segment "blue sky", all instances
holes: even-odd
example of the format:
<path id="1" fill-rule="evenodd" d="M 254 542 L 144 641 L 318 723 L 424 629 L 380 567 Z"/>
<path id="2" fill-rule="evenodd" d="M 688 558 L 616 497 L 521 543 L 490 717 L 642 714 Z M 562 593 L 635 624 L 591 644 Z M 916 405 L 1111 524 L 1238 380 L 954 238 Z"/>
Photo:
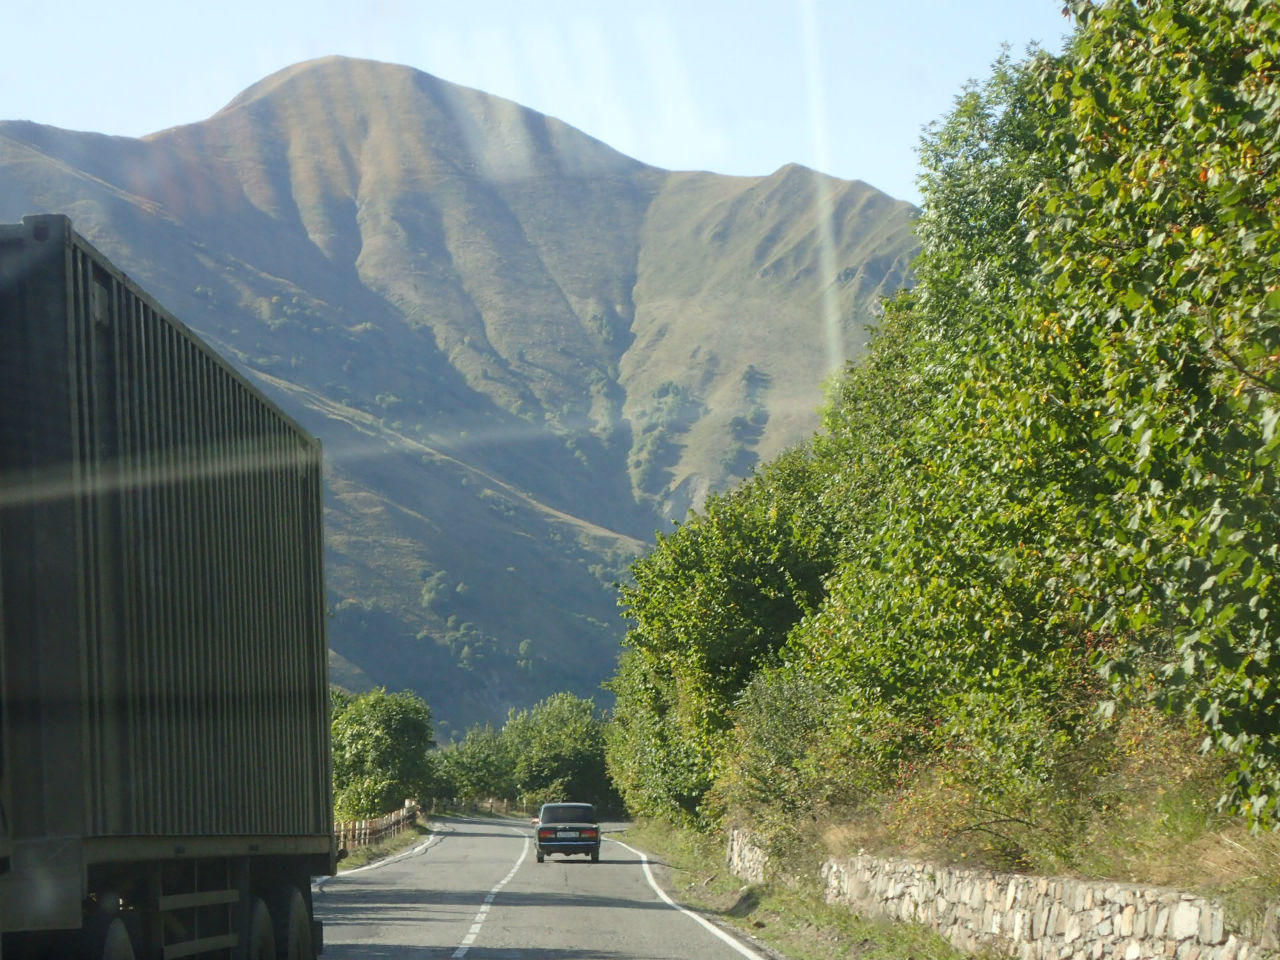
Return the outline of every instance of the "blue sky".
<path id="1" fill-rule="evenodd" d="M 0 119 L 25 119 L 72 129 L 136 136 L 209 117 L 250 84 L 292 63 L 334 53 L 406 64 L 554 115 L 630 155 L 660 167 L 762 176 L 791 161 L 871 184 L 897 197 L 917 201 L 915 148 L 924 125 L 943 116 L 967 79 L 984 77 L 1004 42 L 1020 54 L 1032 40 L 1056 51 L 1071 24 L 1061 14 L 1062 0 L 914 0 L 653 0 L 633 4 L 579 0 L 222 0 L 217 4 L 150 0 L 38 2 L 11 0 L 4 12 L 6 47 L 0 59 Z"/>

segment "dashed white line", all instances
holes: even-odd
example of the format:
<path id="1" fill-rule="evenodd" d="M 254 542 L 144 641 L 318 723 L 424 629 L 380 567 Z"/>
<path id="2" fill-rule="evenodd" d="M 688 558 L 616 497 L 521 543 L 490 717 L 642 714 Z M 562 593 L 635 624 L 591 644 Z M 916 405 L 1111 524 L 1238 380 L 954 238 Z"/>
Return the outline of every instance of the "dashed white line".
<path id="1" fill-rule="evenodd" d="M 489 891 L 480 907 L 471 927 L 452 956 L 453 960 L 463 960 L 476 938 L 498 893 L 515 875 L 527 856 L 530 844 L 527 836 L 522 836 L 523 842 L 521 853 L 515 864 L 507 875 Z"/>

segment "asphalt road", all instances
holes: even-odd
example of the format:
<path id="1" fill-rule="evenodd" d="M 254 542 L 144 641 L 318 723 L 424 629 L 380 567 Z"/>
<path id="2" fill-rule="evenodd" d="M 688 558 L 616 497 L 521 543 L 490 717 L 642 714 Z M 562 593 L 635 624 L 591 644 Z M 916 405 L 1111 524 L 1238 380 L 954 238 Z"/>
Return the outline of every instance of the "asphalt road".
<path id="1" fill-rule="evenodd" d="M 766 954 L 666 900 L 654 880 L 665 869 L 610 836 L 608 823 L 599 864 L 584 857 L 549 857 L 543 865 L 535 862 L 531 827 L 514 820 L 460 818 L 439 820 L 439 833 L 406 854 L 325 880 L 315 893 L 316 915 L 324 921 L 324 960 L 424 960 L 431 957 L 470 960 L 770 960 Z"/>

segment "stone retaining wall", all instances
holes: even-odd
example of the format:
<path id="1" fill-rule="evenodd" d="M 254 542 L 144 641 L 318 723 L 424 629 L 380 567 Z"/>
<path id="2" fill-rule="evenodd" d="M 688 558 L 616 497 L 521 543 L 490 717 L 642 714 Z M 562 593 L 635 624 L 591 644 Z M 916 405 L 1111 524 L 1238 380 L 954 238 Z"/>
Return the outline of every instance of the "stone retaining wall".
<path id="1" fill-rule="evenodd" d="M 864 916 L 919 923 L 935 929 L 961 951 L 985 950 L 1025 960 L 1157 960 L 1260 960 L 1280 957 L 1280 904 L 1271 904 L 1263 929 L 1252 933 L 1228 929 L 1220 904 L 1171 889 L 1102 882 L 996 873 L 980 870 L 933 866 L 923 862 L 862 855 L 821 864 L 826 902 L 842 904 Z M 768 877 L 768 858 L 741 829 L 730 832 L 728 856 L 730 870 L 743 879 L 760 882 Z"/>

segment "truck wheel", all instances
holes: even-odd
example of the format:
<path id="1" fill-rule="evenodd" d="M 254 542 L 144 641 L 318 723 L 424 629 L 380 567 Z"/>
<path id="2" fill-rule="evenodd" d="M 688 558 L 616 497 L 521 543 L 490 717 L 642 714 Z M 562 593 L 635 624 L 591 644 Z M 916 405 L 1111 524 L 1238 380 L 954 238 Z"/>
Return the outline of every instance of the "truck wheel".
<path id="1" fill-rule="evenodd" d="M 83 948 L 80 954 L 88 960 L 135 960 L 135 954 L 126 925 L 119 917 L 112 918 L 98 917 L 88 923 L 82 932 L 82 940 Z"/>
<path id="2" fill-rule="evenodd" d="M 305 898 L 297 888 L 290 887 L 282 890 L 276 898 L 277 909 L 274 914 L 278 956 L 283 960 L 316 960 L 312 939 L 311 916 Z"/>
<path id="3" fill-rule="evenodd" d="M 270 913 L 264 901 L 260 898 L 254 897 L 250 904 L 250 921 L 247 960 L 277 960 L 276 941 Z"/>

